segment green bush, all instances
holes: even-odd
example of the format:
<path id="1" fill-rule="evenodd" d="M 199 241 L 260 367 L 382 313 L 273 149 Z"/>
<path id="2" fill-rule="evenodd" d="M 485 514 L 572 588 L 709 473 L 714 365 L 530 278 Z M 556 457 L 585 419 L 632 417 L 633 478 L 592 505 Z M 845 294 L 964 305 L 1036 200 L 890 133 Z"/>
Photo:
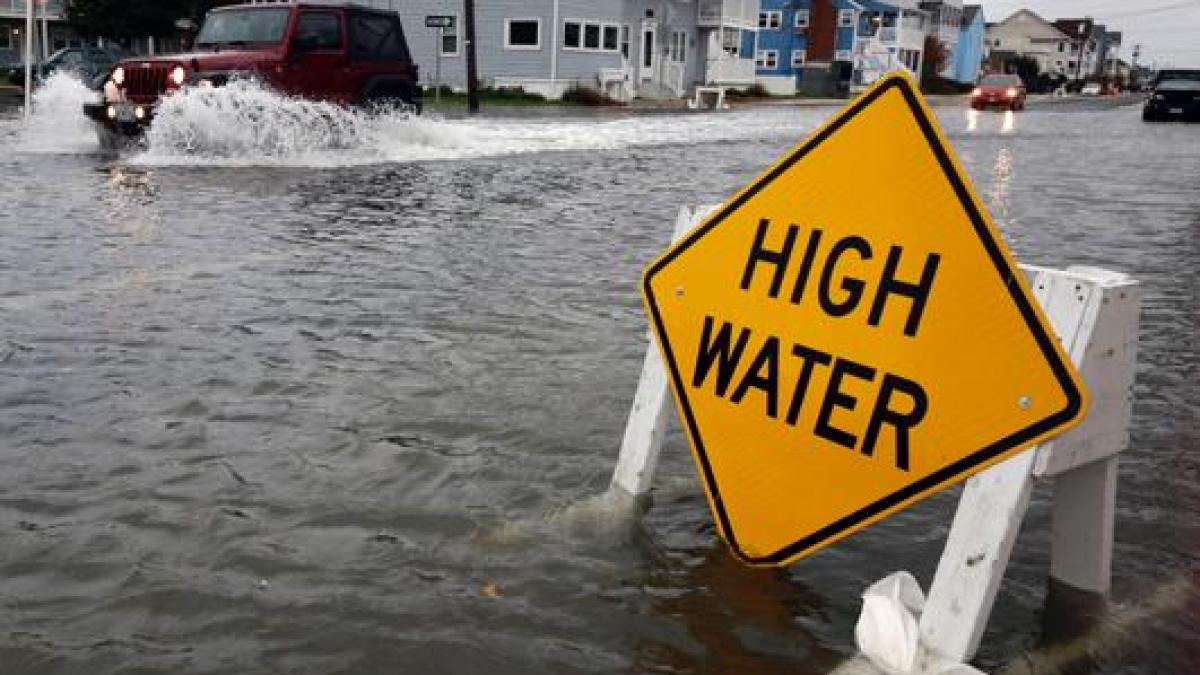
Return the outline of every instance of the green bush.
<path id="1" fill-rule="evenodd" d="M 526 92 L 522 87 L 500 87 L 498 88 L 485 88 L 480 90 L 480 96 L 489 100 L 497 101 L 520 102 L 543 102 L 546 100 L 544 96 L 537 94 Z"/>
<path id="2" fill-rule="evenodd" d="M 953 95 L 970 93 L 973 89 L 975 85 L 970 83 L 962 83 L 939 76 L 926 78 L 921 85 L 923 93 L 934 95 Z"/>
<path id="3" fill-rule="evenodd" d="M 735 99 L 740 98 L 746 99 L 765 98 L 771 97 L 770 93 L 762 84 L 756 83 L 744 89 L 731 89 L 726 92 L 726 97 Z"/>
<path id="4" fill-rule="evenodd" d="M 565 91 L 562 97 L 562 102 L 579 105 L 597 106 L 604 105 L 614 105 L 616 102 L 597 90 L 585 87 L 581 87 L 576 85 Z"/>

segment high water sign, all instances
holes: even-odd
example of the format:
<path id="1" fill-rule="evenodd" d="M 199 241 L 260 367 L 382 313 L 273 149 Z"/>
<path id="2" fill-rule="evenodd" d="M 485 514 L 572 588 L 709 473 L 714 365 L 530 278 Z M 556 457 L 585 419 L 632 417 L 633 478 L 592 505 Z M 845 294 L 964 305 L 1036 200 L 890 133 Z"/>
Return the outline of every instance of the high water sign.
<path id="1" fill-rule="evenodd" d="M 1084 388 L 910 77 L 890 74 L 754 180 L 650 265 L 643 278 L 644 302 L 668 368 L 676 401 L 720 532 L 737 556 L 751 565 L 786 565 L 1078 423 L 1086 410 Z"/>

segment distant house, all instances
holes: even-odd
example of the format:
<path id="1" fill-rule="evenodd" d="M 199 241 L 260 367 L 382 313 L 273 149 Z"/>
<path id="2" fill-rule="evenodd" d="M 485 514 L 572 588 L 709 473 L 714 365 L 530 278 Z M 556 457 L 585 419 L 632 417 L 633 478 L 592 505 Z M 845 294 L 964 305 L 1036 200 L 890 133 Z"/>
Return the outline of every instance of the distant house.
<path id="1" fill-rule="evenodd" d="M 927 13 L 930 19 L 929 34 L 937 38 L 945 50 L 946 58 L 939 75 L 946 78 L 953 78 L 961 33 L 963 13 L 963 5 L 962 0 L 925 0 L 919 3 L 919 8 Z"/>
<path id="2" fill-rule="evenodd" d="M 556 99 L 575 86 L 599 90 L 618 100 L 686 96 L 691 88 L 702 83 L 746 88 L 754 83 L 753 49 L 758 17 L 758 0 L 489 0 L 476 3 L 477 78 L 484 87 L 514 87 Z M 397 10 L 401 15 L 411 51 L 420 68 L 421 82 L 430 87 L 440 57 L 442 84 L 462 91 L 466 85 L 462 0 L 365 0 L 366 4 Z M 426 16 L 452 15 L 456 26 L 441 33 L 424 25 Z"/>
<path id="3" fill-rule="evenodd" d="M 1039 15 L 1029 10 L 1019 10 L 1000 22 L 988 26 L 985 35 L 985 43 L 989 56 L 989 70 L 1003 70 L 1006 58 L 1026 57 L 1037 61 L 1041 73 L 1065 77 L 1078 69 L 1078 56 L 1071 53 L 1072 39 Z"/>
<path id="4" fill-rule="evenodd" d="M 960 83 L 972 83 L 977 82 L 984 54 L 984 44 L 986 29 L 985 19 L 982 7 L 978 5 L 965 5 L 963 9 L 958 45 L 954 55 L 952 79 Z"/>
<path id="5" fill-rule="evenodd" d="M 915 0 L 895 0 L 888 2 L 873 0 L 762 0 L 756 55 L 758 82 L 775 93 L 786 94 L 798 91 L 811 95 L 828 96 L 845 94 L 868 85 L 888 70 L 903 67 L 918 73 L 921 62 L 927 20 L 925 13 L 917 9 Z"/>
<path id="6" fill-rule="evenodd" d="M 1079 19 L 1059 19 L 1052 22 L 1053 26 L 1070 38 L 1069 53 L 1071 58 L 1065 71 L 1066 76 L 1071 79 L 1084 79 L 1096 73 L 1100 64 L 1098 44 L 1095 38 L 1095 22 L 1089 17 Z"/>
<path id="7" fill-rule="evenodd" d="M 47 35 L 43 53 L 50 54 L 65 47 L 79 45 L 80 41 L 65 21 L 65 0 L 48 0 L 44 3 L 39 2 L 35 5 L 36 29 L 34 39 L 35 60 L 41 61 L 43 54 L 42 35 L 44 22 Z M 26 3 L 22 0 L 0 0 L 0 65 L 23 63 L 26 40 Z"/>

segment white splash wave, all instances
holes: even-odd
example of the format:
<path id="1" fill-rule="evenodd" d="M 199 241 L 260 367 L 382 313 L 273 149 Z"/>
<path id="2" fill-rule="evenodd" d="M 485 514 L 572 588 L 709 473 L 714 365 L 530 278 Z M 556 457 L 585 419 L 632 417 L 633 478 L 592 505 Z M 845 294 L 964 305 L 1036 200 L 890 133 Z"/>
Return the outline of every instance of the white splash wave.
<path id="1" fill-rule="evenodd" d="M 432 115 L 414 116 L 401 112 L 372 112 L 283 96 L 246 80 L 217 89 L 190 88 L 165 99 L 147 136 L 148 148 L 130 160 L 143 165 L 257 166 L 266 165 L 329 167 L 395 162 L 454 160 L 507 155 L 562 151 L 610 150 L 634 147 L 761 139 L 781 136 L 799 138 L 829 114 L 827 110 L 796 109 L 710 114 L 623 115 L 617 119 L 575 118 L 528 118 L 516 119 L 478 118 L 451 120 Z"/>

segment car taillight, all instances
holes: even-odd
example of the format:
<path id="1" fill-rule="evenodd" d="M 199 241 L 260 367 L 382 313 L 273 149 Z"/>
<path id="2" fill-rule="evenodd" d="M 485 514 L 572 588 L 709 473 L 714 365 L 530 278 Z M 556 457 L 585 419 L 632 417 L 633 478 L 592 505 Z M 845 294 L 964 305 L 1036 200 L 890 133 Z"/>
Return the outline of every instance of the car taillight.
<path id="1" fill-rule="evenodd" d="M 119 86 L 123 85 L 125 80 L 125 71 L 123 67 L 118 66 L 112 73 L 111 78 L 114 83 Z"/>
<path id="2" fill-rule="evenodd" d="M 182 86 L 186 80 L 186 70 L 181 66 L 177 66 L 169 73 L 169 81 L 176 86 Z"/>
<path id="3" fill-rule="evenodd" d="M 1008 88 L 1006 91 L 1006 96 L 1012 98 L 1010 97 L 1015 97 L 1018 93 L 1018 92 L 1016 88 Z"/>
<path id="4" fill-rule="evenodd" d="M 978 97 L 982 94 L 982 90 L 981 89 L 977 87 L 977 88 L 973 89 L 972 94 L 970 94 L 974 97 Z"/>

